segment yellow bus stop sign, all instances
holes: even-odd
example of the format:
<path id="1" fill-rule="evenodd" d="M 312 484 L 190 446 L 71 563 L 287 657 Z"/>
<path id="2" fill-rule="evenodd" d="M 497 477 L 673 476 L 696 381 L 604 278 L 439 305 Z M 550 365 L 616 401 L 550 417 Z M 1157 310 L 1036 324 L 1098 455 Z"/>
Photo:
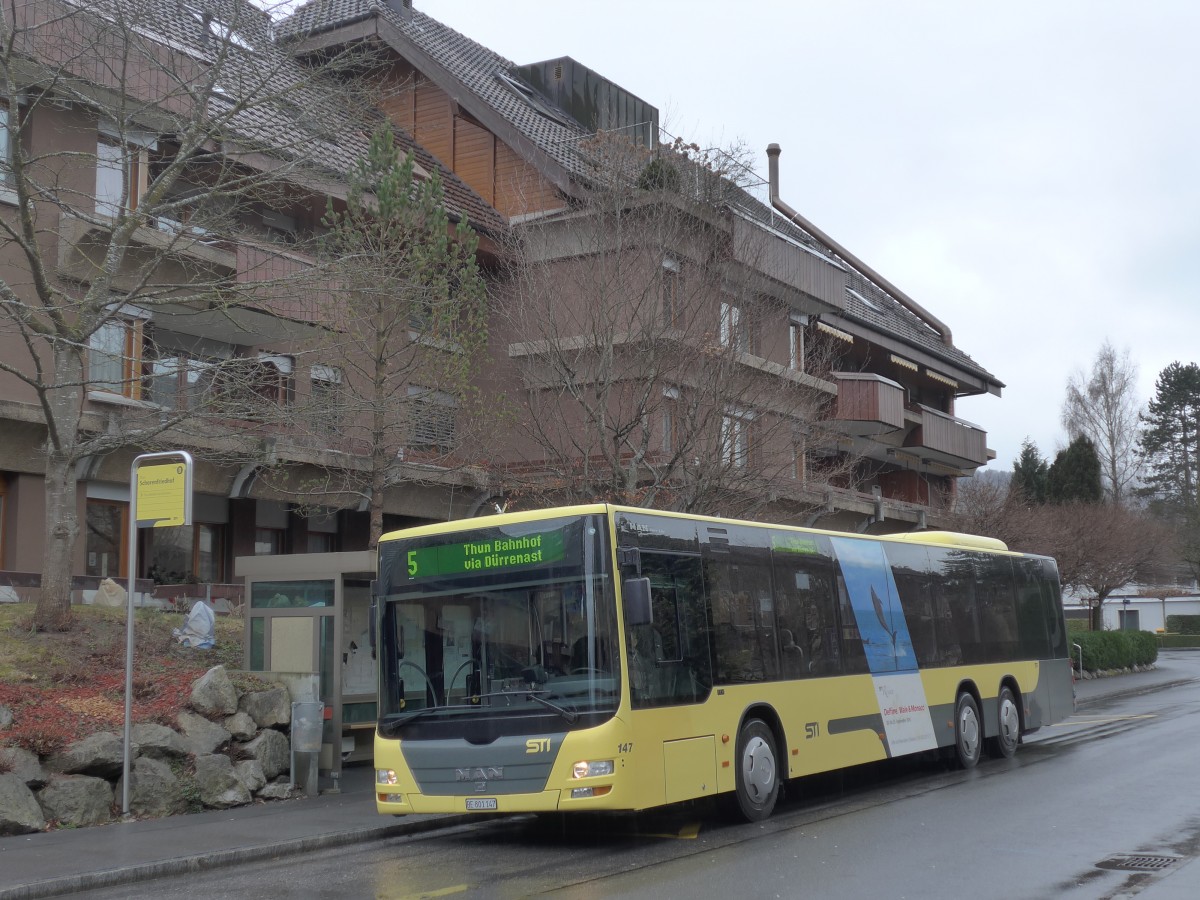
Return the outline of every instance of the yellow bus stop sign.
<path id="1" fill-rule="evenodd" d="M 179 459 L 166 463 L 141 466 L 137 469 L 135 519 L 137 528 L 178 526 L 190 523 L 190 500 L 191 474 L 187 461 Z"/>

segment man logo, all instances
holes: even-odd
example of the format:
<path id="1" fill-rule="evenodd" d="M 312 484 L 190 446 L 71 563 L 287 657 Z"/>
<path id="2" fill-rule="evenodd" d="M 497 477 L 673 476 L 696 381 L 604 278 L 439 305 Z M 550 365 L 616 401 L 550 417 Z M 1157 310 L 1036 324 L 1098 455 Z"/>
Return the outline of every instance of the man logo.
<path id="1" fill-rule="evenodd" d="M 526 754 L 532 754 L 541 753 L 550 751 L 550 738 L 535 738 L 526 741 Z"/>

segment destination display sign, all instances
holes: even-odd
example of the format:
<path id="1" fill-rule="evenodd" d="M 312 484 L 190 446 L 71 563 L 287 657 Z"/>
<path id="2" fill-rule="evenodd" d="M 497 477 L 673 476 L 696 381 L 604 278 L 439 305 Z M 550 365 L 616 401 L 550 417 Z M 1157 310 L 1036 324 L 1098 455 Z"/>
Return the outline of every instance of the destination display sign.
<path id="1" fill-rule="evenodd" d="M 408 578 L 413 579 L 507 570 L 525 566 L 557 562 L 565 556 L 564 532 L 560 530 L 510 537 L 498 535 L 476 540 L 408 550 L 406 560 Z"/>

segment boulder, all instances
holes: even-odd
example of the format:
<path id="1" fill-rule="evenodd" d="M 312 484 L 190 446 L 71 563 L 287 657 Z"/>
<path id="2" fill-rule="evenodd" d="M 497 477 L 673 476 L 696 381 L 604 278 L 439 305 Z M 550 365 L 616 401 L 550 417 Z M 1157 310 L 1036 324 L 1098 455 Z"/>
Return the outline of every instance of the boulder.
<path id="1" fill-rule="evenodd" d="M 259 727 L 266 728 L 290 724 L 291 718 L 291 699 L 287 690 L 283 686 L 263 691 L 248 692 L 242 695 L 238 703 L 239 711 L 247 713 Z"/>
<path id="2" fill-rule="evenodd" d="M 221 754 L 209 754 L 195 757 L 195 784 L 199 792 L 201 802 L 207 807 L 222 809 L 248 804 L 251 800 L 250 792 L 237 775 L 228 756 Z"/>
<path id="3" fill-rule="evenodd" d="M 266 785 L 259 791 L 258 795 L 261 799 L 270 800 L 283 800 L 290 799 L 293 795 L 293 786 L 286 780 L 272 782 Z"/>
<path id="4" fill-rule="evenodd" d="M 225 728 L 201 716 L 185 710 L 179 713 L 177 720 L 184 744 L 190 753 L 200 755 L 212 753 L 219 747 L 231 741 L 231 735 Z"/>
<path id="5" fill-rule="evenodd" d="M 131 731 L 133 743 L 137 746 L 140 755 L 165 761 L 185 757 L 191 752 L 188 745 L 178 733 L 168 727 L 156 724 L 149 723 L 134 725 Z"/>
<path id="6" fill-rule="evenodd" d="M 238 692 L 230 679 L 224 666 L 219 665 L 212 668 L 193 684 L 190 701 L 191 706 L 202 714 L 211 715 L 230 715 L 238 711 Z"/>
<path id="7" fill-rule="evenodd" d="M 65 825 L 84 826 L 103 824 L 112 818 L 114 799 L 114 789 L 106 779 L 85 775 L 65 775 L 53 778 L 37 796 L 45 817 Z"/>
<path id="8" fill-rule="evenodd" d="M 151 817 L 169 816 L 185 812 L 188 807 L 182 784 L 165 762 L 147 757 L 138 757 L 132 764 L 130 776 L 129 809 L 135 815 Z M 124 793 L 124 778 L 117 781 L 115 796 L 120 802 Z"/>
<path id="9" fill-rule="evenodd" d="M 0 774 L 0 836 L 25 834 L 44 830 L 47 824 L 41 809 L 33 793 L 20 776 L 10 773 Z"/>
<path id="10" fill-rule="evenodd" d="M 97 732 L 71 744 L 64 750 L 48 759 L 47 765 L 52 771 L 67 774 L 82 774 L 114 779 L 122 774 L 124 759 L 124 746 L 123 737 L 110 732 Z M 136 754 L 136 744 L 131 750 Z"/>
<path id="11" fill-rule="evenodd" d="M 17 747 L 0 748 L 0 771 L 7 771 L 23 778 L 27 786 L 34 790 L 40 788 L 47 782 L 49 775 L 41 763 L 37 755 L 26 749 Z"/>
<path id="12" fill-rule="evenodd" d="M 225 719 L 224 726 L 226 730 L 230 732 L 234 740 L 244 742 L 253 739 L 258 730 L 258 726 L 253 718 L 245 712 L 239 712 Z"/>
<path id="13" fill-rule="evenodd" d="M 10 727 L 14 720 L 13 714 L 10 708 L 0 703 L 0 730 L 2 730 Z"/>
<path id="14" fill-rule="evenodd" d="M 260 763 L 256 759 L 237 761 L 233 767 L 235 772 L 248 791 L 255 794 L 268 783 Z"/>
<path id="15" fill-rule="evenodd" d="M 264 730 L 253 740 L 243 745 L 243 750 L 260 763 L 264 776 L 269 780 L 290 769 L 290 742 L 281 732 L 269 728 Z"/>

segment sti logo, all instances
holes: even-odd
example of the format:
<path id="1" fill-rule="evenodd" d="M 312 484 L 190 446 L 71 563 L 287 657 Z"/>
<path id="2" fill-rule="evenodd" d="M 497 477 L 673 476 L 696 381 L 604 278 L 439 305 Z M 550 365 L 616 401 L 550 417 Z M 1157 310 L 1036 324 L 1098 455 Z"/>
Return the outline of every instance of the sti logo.
<path id="1" fill-rule="evenodd" d="M 526 740 L 526 754 L 534 754 L 548 752 L 550 751 L 550 738 L 537 738 Z"/>

